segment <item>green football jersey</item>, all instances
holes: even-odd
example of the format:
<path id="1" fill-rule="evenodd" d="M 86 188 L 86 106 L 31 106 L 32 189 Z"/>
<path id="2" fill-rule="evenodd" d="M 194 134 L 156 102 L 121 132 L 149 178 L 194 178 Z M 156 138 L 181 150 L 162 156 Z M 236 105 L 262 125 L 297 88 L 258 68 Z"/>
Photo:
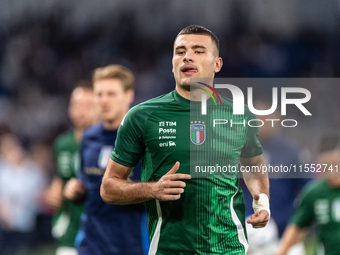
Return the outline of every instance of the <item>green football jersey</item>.
<path id="1" fill-rule="evenodd" d="M 324 245 L 325 253 L 327 255 L 336 255 L 340 254 L 340 188 L 336 189 L 329 186 L 326 180 L 320 180 L 309 184 L 304 188 L 298 198 L 297 207 L 292 217 L 291 223 L 301 228 L 311 226 L 314 222 L 316 223 L 318 239 Z"/>
<path id="2" fill-rule="evenodd" d="M 201 115 L 200 102 L 192 102 L 180 96 L 176 90 L 170 93 L 145 102 L 132 108 L 124 118 L 119 128 L 114 151 L 110 157 L 118 163 L 126 166 L 133 167 L 142 159 L 142 181 L 157 181 L 172 168 L 176 161 L 180 162 L 178 173 L 191 174 L 194 178 L 185 181 L 186 185 L 185 191 L 177 201 L 166 201 L 150 200 L 145 203 L 149 216 L 150 254 L 184 254 L 245 254 L 248 246 L 245 230 L 245 220 L 243 194 L 238 184 L 237 172 L 225 173 L 221 170 L 225 166 L 238 167 L 240 157 L 248 158 L 263 154 L 262 148 L 257 138 L 258 128 L 251 128 L 243 123 L 256 118 L 246 107 L 246 115 L 232 115 L 232 101 L 226 98 L 222 98 L 222 105 L 215 106 L 212 99 L 207 100 L 208 115 Z M 236 125 L 219 125 L 213 126 L 213 119 L 233 119 Z M 215 168 L 216 172 L 206 170 Z"/>
<path id="3" fill-rule="evenodd" d="M 57 138 L 54 144 L 54 152 L 56 161 L 57 171 L 57 176 L 66 182 L 71 178 L 76 176 L 77 171 L 79 171 L 80 166 L 79 149 L 79 145 L 75 139 L 74 135 L 73 130 L 69 130 Z M 53 220 L 52 234 L 57 240 L 59 247 L 63 246 L 70 247 L 74 247 L 74 242 L 79 228 L 80 222 L 80 216 L 83 211 L 83 205 L 77 205 L 66 199 L 63 200 L 63 206 L 55 216 Z"/>

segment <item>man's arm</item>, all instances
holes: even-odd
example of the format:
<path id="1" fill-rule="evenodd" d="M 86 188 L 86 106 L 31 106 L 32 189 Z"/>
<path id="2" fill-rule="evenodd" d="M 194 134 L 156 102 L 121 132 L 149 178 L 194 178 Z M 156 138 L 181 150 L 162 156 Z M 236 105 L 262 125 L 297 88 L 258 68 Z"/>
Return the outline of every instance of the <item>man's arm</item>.
<path id="1" fill-rule="evenodd" d="M 244 181 L 248 189 L 252 195 L 254 200 L 253 205 L 261 205 L 262 201 L 260 194 L 264 194 L 268 197 L 264 199 L 269 198 L 269 183 L 268 174 L 262 172 L 262 167 L 266 165 L 263 155 L 259 155 L 251 158 L 240 158 L 241 165 L 244 167 L 257 167 L 258 171 L 252 171 L 248 172 L 244 171 L 243 174 Z M 252 215 L 250 220 L 246 222 L 250 224 L 255 228 L 260 228 L 265 227 L 270 218 L 269 211 L 265 210 L 261 210 L 256 212 Z"/>
<path id="2" fill-rule="evenodd" d="M 81 180 L 80 180 L 76 178 L 72 178 L 67 182 L 66 183 L 63 192 L 64 197 L 68 199 L 74 203 L 78 204 L 83 203 L 86 197 L 86 190 Z"/>
<path id="3" fill-rule="evenodd" d="M 183 192 L 186 185 L 184 181 L 179 181 L 179 179 L 190 179 L 192 176 L 185 174 L 180 174 L 176 173 L 179 168 L 179 162 L 176 162 L 169 172 L 160 178 L 160 180 L 156 182 L 133 182 L 127 179 L 133 168 L 133 167 L 124 166 L 110 159 L 103 178 L 100 193 L 102 198 L 106 203 L 113 204 L 128 204 L 144 202 L 152 199 L 156 199 L 162 201 L 178 200 Z"/>
<path id="4" fill-rule="evenodd" d="M 251 158 L 240 158 L 240 162 L 242 166 L 246 167 L 249 166 L 249 167 L 256 166 L 258 170 L 261 170 L 258 172 L 254 171 L 252 172 L 253 171 L 246 172 L 248 171 L 243 171 L 243 176 L 246 186 L 254 198 L 255 193 L 256 194 L 264 193 L 265 194 L 269 197 L 269 183 L 268 174 L 262 172 L 263 166 L 266 166 L 265 159 L 264 161 L 263 155 L 259 155 Z"/>
<path id="5" fill-rule="evenodd" d="M 295 225 L 291 224 L 286 229 L 282 237 L 278 251 L 276 254 L 277 255 L 286 255 L 290 248 L 291 247 L 295 244 L 303 240 L 307 232 L 307 230 L 306 228 L 302 229 Z"/>
<path id="6" fill-rule="evenodd" d="M 59 177 L 55 176 L 52 181 L 51 185 L 45 190 L 44 195 L 44 200 L 46 204 L 56 211 L 60 209 L 62 205 L 63 201 L 63 188 L 65 183 L 64 180 Z"/>

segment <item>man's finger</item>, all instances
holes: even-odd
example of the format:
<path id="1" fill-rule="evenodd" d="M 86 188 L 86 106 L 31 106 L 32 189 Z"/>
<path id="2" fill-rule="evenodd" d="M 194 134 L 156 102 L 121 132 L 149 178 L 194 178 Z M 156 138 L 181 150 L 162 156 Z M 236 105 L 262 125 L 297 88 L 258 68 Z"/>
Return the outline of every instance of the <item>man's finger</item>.
<path id="1" fill-rule="evenodd" d="M 166 188 L 184 188 L 186 187 L 186 183 L 182 181 L 169 181 L 165 183 L 164 186 Z"/>
<path id="2" fill-rule="evenodd" d="M 259 213 L 260 218 L 264 221 L 264 220 L 268 218 L 266 217 L 269 217 L 269 214 L 267 210 L 261 210 Z"/>
<path id="3" fill-rule="evenodd" d="M 253 219 L 257 217 L 258 217 L 258 213 L 257 212 L 251 215 L 251 219 Z"/>
<path id="4" fill-rule="evenodd" d="M 172 181 L 182 179 L 191 179 L 191 175 L 185 174 L 174 174 L 172 175 L 167 177 L 168 179 L 166 180 L 170 180 Z"/>
<path id="5" fill-rule="evenodd" d="M 175 195 L 164 195 L 160 201 L 171 201 L 180 199 L 181 195 L 179 194 Z"/>
<path id="6" fill-rule="evenodd" d="M 258 223 L 259 222 L 257 218 L 255 218 L 247 220 L 247 223 L 252 224 Z"/>
<path id="7" fill-rule="evenodd" d="M 254 226 L 252 227 L 256 229 L 259 228 L 264 228 L 265 227 L 267 223 L 262 223 L 264 224 L 255 224 L 251 226 Z"/>
<path id="8" fill-rule="evenodd" d="M 265 226 L 268 222 L 270 220 L 260 221 L 257 220 L 253 221 L 248 220 L 247 223 L 253 225 L 253 227 L 258 226 Z"/>
<path id="9" fill-rule="evenodd" d="M 261 214 L 261 217 L 258 213 L 256 216 L 256 213 L 254 213 L 251 218 L 251 219 L 248 220 L 247 223 L 252 223 L 250 224 L 254 223 L 258 223 L 262 221 L 263 220 L 263 216 Z"/>
<path id="10" fill-rule="evenodd" d="M 178 161 L 177 161 L 174 166 L 169 170 L 171 171 L 168 171 L 165 175 L 175 174 L 179 168 L 180 164 Z"/>
<path id="11" fill-rule="evenodd" d="M 266 210 L 262 210 L 258 213 L 254 213 L 251 218 L 252 219 L 250 219 L 246 222 L 252 224 L 256 223 L 265 222 L 269 220 L 268 218 L 269 216 L 268 212 Z"/>
<path id="12" fill-rule="evenodd" d="M 164 192 L 165 194 L 174 195 L 180 194 L 184 193 L 184 189 L 182 188 L 168 188 L 170 189 L 165 189 Z"/>

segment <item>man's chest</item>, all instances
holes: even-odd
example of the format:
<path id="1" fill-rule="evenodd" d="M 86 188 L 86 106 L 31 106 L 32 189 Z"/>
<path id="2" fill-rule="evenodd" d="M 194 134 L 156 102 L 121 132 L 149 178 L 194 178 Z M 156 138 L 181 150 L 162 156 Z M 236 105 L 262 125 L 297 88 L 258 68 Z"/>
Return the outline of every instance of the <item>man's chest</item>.
<path id="1" fill-rule="evenodd" d="M 114 147 L 114 141 L 111 139 L 107 139 L 104 141 L 100 140 L 94 141 L 89 142 L 84 145 L 82 153 L 82 172 L 86 177 L 86 182 L 93 183 L 101 183 L 102 176 L 103 176 L 107 165 Z"/>
<path id="2" fill-rule="evenodd" d="M 317 224 L 321 227 L 331 227 L 335 224 L 340 227 L 340 193 L 338 197 L 334 196 L 323 198 L 316 199 L 314 202 L 314 213 Z"/>
<path id="3" fill-rule="evenodd" d="M 248 126 L 244 125 L 243 117 L 241 117 L 232 124 L 227 121 L 220 119 L 222 116 L 212 114 L 206 115 L 202 115 L 194 112 L 186 111 L 177 111 L 151 115 L 146 124 L 145 137 L 144 141 L 146 146 L 151 152 L 158 153 L 165 153 L 169 152 L 174 153 L 186 154 L 198 152 L 203 153 L 208 153 L 215 152 L 215 153 L 238 157 L 247 139 L 247 130 Z"/>

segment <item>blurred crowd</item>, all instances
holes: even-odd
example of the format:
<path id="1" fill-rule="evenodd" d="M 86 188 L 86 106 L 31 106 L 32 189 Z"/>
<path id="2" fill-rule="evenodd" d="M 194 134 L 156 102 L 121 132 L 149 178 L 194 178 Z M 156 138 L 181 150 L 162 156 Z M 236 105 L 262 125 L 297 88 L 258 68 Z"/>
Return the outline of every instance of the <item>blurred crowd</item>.
<path id="1" fill-rule="evenodd" d="M 192 22 L 184 19 L 164 30 L 155 29 L 155 34 L 148 35 L 147 30 L 144 35 L 140 29 L 138 16 L 121 14 L 114 18 L 114 25 L 110 23 L 110 17 L 99 25 L 89 25 L 88 29 L 72 27 L 62 26 L 64 10 L 57 10 L 42 17 L 31 17 L 29 22 L 14 23 L 1 33 L 0 49 L 0 125 L 5 125 L 26 139 L 50 141 L 69 124 L 66 114 L 68 96 L 78 80 L 89 80 L 91 72 L 94 68 L 112 63 L 122 64 L 132 69 L 136 76 L 136 104 L 153 97 L 170 91 L 175 85 L 171 71 L 172 43 L 178 29 Z M 217 77 L 338 77 L 340 73 L 340 38 L 337 33 L 323 33 L 317 30 L 302 30 L 289 35 L 283 35 L 277 32 L 260 29 L 254 30 L 252 25 L 241 18 L 243 13 L 236 8 L 230 18 L 233 22 L 226 31 L 217 26 L 210 27 L 221 39 L 221 55 L 224 60 L 224 66 Z M 326 112 L 324 108 L 338 106 L 335 94 L 330 91 L 325 91 L 330 105 L 321 105 L 320 112 Z M 320 86 L 310 84 L 309 88 L 313 94 L 319 94 Z"/>
<path id="2" fill-rule="evenodd" d="M 308 17 L 300 22 L 286 21 L 284 28 L 281 24 L 269 26 L 271 19 L 265 20 L 262 15 L 270 13 L 264 6 L 264 1 L 260 1 L 252 13 L 253 4 L 245 5 L 246 1 L 231 1 L 227 4 L 220 3 L 210 7 L 202 2 L 190 1 L 189 7 L 176 1 L 147 1 L 139 6 L 133 1 L 101 1 L 96 3 L 96 8 L 88 1 L 83 2 L 77 12 L 76 4 L 71 1 L 48 1 L 40 6 L 24 4 L 30 1 L 4 1 L 8 4 L 1 7 L 5 23 L 0 26 L 0 211 L 0 235 L 3 240 L 21 240 L 22 244 L 13 243 L 7 245 L 13 248 L 27 249 L 28 245 L 43 240 L 51 240 L 49 230 L 50 212 L 41 201 L 41 195 L 52 179 L 54 169 L 51 147 L 53 140 L 70 126 L 67 110 L 70 93 L 80 80 L 90 83 L 91 72 L 96 67 L 114 63 L 125 65 L 133 70 L 136 80 L 134 104 L 170 91 L 174 88 L 175 84 L 171 70 L 171 62 L 173 41 L 178 31 L 185 26 L 194 23 L 205 25 L 217 34 L 221 42 L 221 56 L 225 63 L 218 77 L 340 77 L 340 36 L 337 32 L 340 24 L 337 20 L 340 8 L 336 5 L 336 1 L 330 1 L 333 5 L 331 22 L 326 22 L 326 17 L 317 16 L 325 27 L 320 29 L 315 21 L 308 22 Z M 301 119 L 300 128 L 294 130 L 293 139 L 300 143 L 299 146 L 308 150 L 307 155 L 314 154 L 313 147 L 316 142 L 309 137 L 318 137 L 321 129 L 340 126 L 340 118 L 336 117 L 330 109 L 339 109 L 340 86 L 323 87 L 318 84 L 309 84 L 308 88 L 312 95 L 318 95 L 318 100 L 326 103 L 310 105 L 312 112 L 321 118 Z M 281 3 L 282 10 L 290 13 L 288 7 Z M 280 9 L 274 9 L 273 13 L 280 13 Z M 12 3 L 17 2 L 17 9 Z"/>
<path id="3" fill-rule="evenodd" d="M 47 208 L 43 200 L 43 193 L 50 181 L 52 163 L 49 146 L 45 144 L 36 144 L 27 151 L 18 137 L 12 133 L 5 133 L 0 138 L 0 254 L 28 254 L 38 245 L 43 242 L 51 241 L 50 227 L 51 225 L 50 209 Z"/>

